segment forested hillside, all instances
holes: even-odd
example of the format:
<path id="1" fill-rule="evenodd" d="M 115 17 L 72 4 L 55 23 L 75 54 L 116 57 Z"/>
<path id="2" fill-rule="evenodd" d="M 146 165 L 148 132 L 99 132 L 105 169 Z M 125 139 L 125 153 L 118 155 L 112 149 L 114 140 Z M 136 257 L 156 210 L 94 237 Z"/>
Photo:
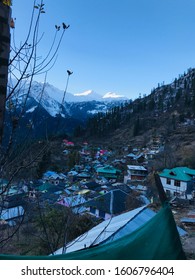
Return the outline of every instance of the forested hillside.
<path id="1" fill-rule="evenodd" d="M 195 69 L 188 69 L 187 73 L 185 73 L 177 78 L 170 84 L 165 85 L 164 83 L 160 84 L 156 88 L 152 89 L 150 95 L 141 97 L 133 101 L 129 101 L 122 105 L 114 108 L 110 111 L 106 113 L 99 113 L 88 120 L 85 133 L 90 136 L 96 136 L 100 137 L 105 136 L 119 128 L 122 129 L 128 126 L 131 131 L 131 136 L 136 136 L 150 129 L 160 128 L 164 126 L 164 129 L 174 130 L 186 122 L 193 121 L 195 112 Z"/>

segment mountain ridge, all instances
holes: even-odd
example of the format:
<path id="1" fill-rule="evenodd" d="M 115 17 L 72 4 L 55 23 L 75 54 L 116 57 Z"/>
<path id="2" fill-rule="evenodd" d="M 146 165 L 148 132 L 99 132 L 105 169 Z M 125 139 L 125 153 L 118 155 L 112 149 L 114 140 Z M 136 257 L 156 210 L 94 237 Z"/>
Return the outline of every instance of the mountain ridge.
<path id="1" fill-rule="evenodd" d="M 40 91 L 42 91 L 41 88 L 44 88 L 44 93 L 48 95 L 55 100 L 61 104 L 64 98 L 64 102 L 71 103 L 77 102 L 98 101 L 108 101 L 108 102 L 116 100 L 118 101 L 121 100 L 128 100 L 130 99 L 122 95 L 114 93 L 115 92 L 109 92 L 103 95 L 103 96 L 91 89 L 79 93 L 75 93 L 65 92 L 65 91 L 58 88 L 49 83 L 48 82 L 44 84 L 36 81 L 34 81 L 32 85 L 31 95 L 33 98 L 33 89 L 36 85 L 40 87 Z"/>
<path id="2" fill-rule="evenodd" d="M 62 125 L 63 129 L 59 129 L 60 133 L 73 133 L 77 127 L 82 127 L 82 129 L 78 129 L 80 136 L 85 137 L 108 138 L 110 142 L 110 137 L 117 138 L 114 134 L 123 135 L 116 141 L 125 141 L 150 130 L 157 130 L 164 129 L 165 131 L 174 130 L 174 128 L 182 125 L 186 122 L 193 122 L 195 110 L 195 69 L 189 68 L 187 72 L 175 79 L 169 84 L 159 84 L 158 87 L 152 89 L 150 94 L 146 96 L 140 97 L 134 100 L 120 100 L 112 102 L 92 101 L 84 102 L 65 102 L 63 107 L 56 99 L 62 98 L 62 91 L 55 93 L 53 87 L 48 86 L 50 93 L 46 92 L 46 98 L 41 97 L 43 84 L 35 83 L 35 87 L 33 93 L 29 97 L 26 108 L 26 119 L 28 123 L 35 111 L 39 111 L 39 123 L 41 120 L 41 110 L 47 111 L 47 118 L 42 119 L 42 123 L 48 121 L 48 127 L 54 128 L 56 122 L 56 118 L 62 119 L 58 123 L 66 122 L 66 126 Z M 127 140 L 121 132 L 124 127 L 127 132 L 126 135 L 128 135 Z M 88 90 L 84 95 L 90 95 L 93 90 Z M 50 97 L 56 93 L 55 99 Z M 31 122 L 36 124 L 36 121 Z M 23 91 L 21 95 L 25 93 Z"/>
<path id="3" fill-rule="evenodd" d="M 17 137 L 21 142 L 22 137 L 19 136 L 27 134 L 30 127 L 32 131 L 35 139 L 49 135 L 73 134 L 75 127 L 80 126 L 84 127 L 88 118 L 100 112 L 105 113 L 125 100 L 120 100 L 120 98 L 110 98 L 104 99 L 91 90 L 80 96 L 75 96 L 70 93 L 63 92 L 49 83 L 42 83 L 34 81 L 29 87 L 29 83 L 21 83 L 20 87 L 14 93 L 11 99 L 7 102 L 6 111 L 6 116 L 5 121 L 7 129 L 5 133 L 7 142 L 13 125 L 15 127 L 17 121 Z M 14 82 L 12 80 L 12 86 L 14 86 Z"/>
<path id="4" fill-rule="evenodd" d="M 27 112 L 33 111 L 34 106 L 35 106 L 34 102 L 36 102 L 38 106 L 42 106 L 53 118 L 60 115 L 63 117 L 72 116 L 71 111 L 71 107 L 79 107 L 75 104 L 87 102 L 93 102 L 94 106 L 93 110 L 88 114 L 94 114 L 92 113 L 102 111 L 103 106 L 105 113 L 109 108 L 114 106 L 114 102 L 118 103 L 127 101 L 129 98 L 113 93 L 106 94 L 102 96 L 92 90 L 89 90 L 82 93 L 76 94 L 72 94 L 68 92 L 65 92 L 59 89 L 48 83 L 44 84 L 40 82 L 34 81 L 31 85 L 27 84 L 22 85 L 15 95 L 14 93 L 13 98 L 12 96 L 12 101 L 18 108 L 23 106 L 24 100 L 26 100 L 28 105 L 26 109 Z M 33 104 L 30 109 L 30 100 Z M 97 102 L 98 106 L 95 108 L 95 102 Z M 99 104 L 103 104 L 100 109 L 99 108 Z"/>

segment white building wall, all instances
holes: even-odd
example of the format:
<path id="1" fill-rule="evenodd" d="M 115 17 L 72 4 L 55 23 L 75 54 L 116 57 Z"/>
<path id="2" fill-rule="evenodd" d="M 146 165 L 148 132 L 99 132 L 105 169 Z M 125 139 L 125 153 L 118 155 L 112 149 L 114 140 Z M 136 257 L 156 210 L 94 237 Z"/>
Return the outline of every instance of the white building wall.
<path id="1" fill-rule="evenodd" d="M 105 220 L 110 219 L 111 219 L 112 216 L 108 213 L 106 213 L 105 216 L 104 220 L 105 218 Z"/>
<path id="2" fill-rule="evenodd" d="M 124 177 L 124 184 L 127 184 L 130 179 L 131 181 L 131 176 L 127 175 L 125 176 Z"/>
<path id="3" fill-rule="evenodd" d="M 162 184 L 165 190 L 166 192 L 166 190 L 170 191 L 170 192 L 173 196 L 175 192 L 179 193 L 180 195 L 184 195 L 187 188 L 187 182 L 180 181 L 180 187 L 175 186 L 174 184 L 175 180 L 171 179 L 171 184 L 167 184 L 167 178 L 160 177 Z"/>

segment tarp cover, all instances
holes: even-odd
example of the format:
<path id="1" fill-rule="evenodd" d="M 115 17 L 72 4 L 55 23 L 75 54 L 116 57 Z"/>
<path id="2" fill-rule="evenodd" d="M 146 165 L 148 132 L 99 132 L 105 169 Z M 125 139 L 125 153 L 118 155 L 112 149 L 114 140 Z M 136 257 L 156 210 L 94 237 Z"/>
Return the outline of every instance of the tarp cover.
<path id="1" fill-rule="evenodd" d="M 65 254 L 50 256 L 24 256 L 4 255 L 0 255 L 0 260 L 28 260 L 26 259 L 37 260 L 41 259 L 46 260 L 94 260 L 181 260 L 186 259 L 181 243 L 180 239 L 173 216 L 168 204 L 165 204 L 157 214 L 149 221 L 132 233 L 110 243 L 86 249 Z"/>

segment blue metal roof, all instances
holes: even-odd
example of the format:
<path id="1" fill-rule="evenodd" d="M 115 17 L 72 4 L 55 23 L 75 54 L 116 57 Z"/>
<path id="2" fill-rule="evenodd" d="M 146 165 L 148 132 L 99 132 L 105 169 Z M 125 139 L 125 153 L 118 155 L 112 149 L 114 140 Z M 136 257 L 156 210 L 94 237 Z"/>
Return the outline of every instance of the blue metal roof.
<path id="1" fill-rule="evenodd" d="M 191 218 L 185 217 L 181 219 L 181 222 L 186 223 L 195 223 L 195 218 Z"/>
<path id="2" fill-rule="evenodd" d="M 95 245 L 109 243 L 122 237 L 134 231 L 142 226 L 155 216 L 157 213 L 149 209 L 146 204 L 145 206 L 140 207 L 125 213 L 121 214 L 103 222 L 99 224 L 87 232 L 82 235 L 78 237 L 70 243 L 68 245 L 66 249 L 66 253 L 83 249 Z M 53 254 L 62 254 L 64 248 L 61 248 Z M 184 235 L 183 229 L 178 228 L 180 235 Z M 152 235 L 151 238 L 152 240 Z"/>
<path id="3" fill-rule="evenodd" d="M 149 208 L 144 208 L 143 210 L 139 212 L 139 214 L 135 216 L 127 223 L 121 228 L 117 231 L 109 238 L 104 242 L 102 243 L 107 243 L 111 241 L 116 240 L 120 238 L 125 235 L 129 234 L 137 229 L 147 222 L 153 217 L 157 214 Z"/>

